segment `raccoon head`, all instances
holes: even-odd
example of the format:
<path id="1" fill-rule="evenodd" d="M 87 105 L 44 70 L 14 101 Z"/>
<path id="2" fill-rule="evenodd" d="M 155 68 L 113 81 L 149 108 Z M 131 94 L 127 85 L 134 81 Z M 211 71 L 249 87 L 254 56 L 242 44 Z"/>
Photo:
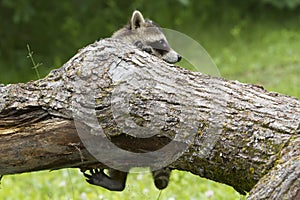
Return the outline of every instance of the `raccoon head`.
<path id="1" fill-rule="evenodd" d="M 122 29 L 113 34 L 112 38 L 117 38 L 131 43 L 137 46 L 141 49 L 146 51 L 160 58 L 169 63 L 175 63 L 181 61 L 181 56 L 171 48 L 161 28 L 150 20 L 145 20 L 142 14 L 138 11 L 134 11 L 132 15 L 131 19 L 128 25 Z"/>

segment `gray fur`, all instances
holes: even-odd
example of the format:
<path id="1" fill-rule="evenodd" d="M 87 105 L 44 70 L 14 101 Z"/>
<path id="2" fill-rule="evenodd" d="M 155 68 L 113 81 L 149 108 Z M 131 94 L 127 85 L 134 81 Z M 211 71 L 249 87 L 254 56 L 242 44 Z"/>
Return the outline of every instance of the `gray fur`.
<path id="1" fill-rule="evenodd" d="M 160 58 L 169 63 L 175 63 L 180 61 L 181 56 L 171 48 L 161 28 L 150 20 L 145 20 L 142 14 L 138 11 L 134 11 L 130 20 L 129 24 L 124 27 L 113 34 L 112 38 L 117 38 L 132 44 L 136 45 L 142 49 Z"/>

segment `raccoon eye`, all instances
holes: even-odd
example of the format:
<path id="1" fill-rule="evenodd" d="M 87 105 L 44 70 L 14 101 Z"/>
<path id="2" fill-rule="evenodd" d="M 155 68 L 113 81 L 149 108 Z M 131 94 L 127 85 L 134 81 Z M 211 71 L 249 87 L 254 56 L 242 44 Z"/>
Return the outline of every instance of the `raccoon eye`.
<path id="1" fill-rule="evenodd" d="M 161 39 L 159 40 L 158 40 L 154 42 L 148 43 L 149 47 L 150 46 L 160 54 L 163 55 L 169 51 L 170 51 L 170 48 L 166 40 L 165 39 Z"/>
<path id="2" fill-rule="evenodd" d="M 168 45 L 166 41 L 163 39 L 162 39 L 158 41 L 160 48 L 165 49 L 163 50 L 167 49 Z"/>
<path id="3" fill-rule="evenodd" d="M 159 39 L 159 43 L 163 45 L 165 44 L 165 40 L 161 39 L 160 41 Z"/>

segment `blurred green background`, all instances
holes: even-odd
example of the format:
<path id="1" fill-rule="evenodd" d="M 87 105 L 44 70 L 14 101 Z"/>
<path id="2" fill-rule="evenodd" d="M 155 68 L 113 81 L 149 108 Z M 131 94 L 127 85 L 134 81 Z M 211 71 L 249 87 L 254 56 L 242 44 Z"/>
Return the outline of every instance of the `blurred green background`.
<path id="1" fill-rule="evenodd" d="M 145 17 L 150 18 L 162 27 L 177 30 L 197 40 L 208 52 L 218 67 L 222 77 L 248 83 L 263 85 L 267 89 L 300 98 L 300 6 L 300 0 L 250 0 L 246 1 L 236 0 L 167 0 L 163 1 L 129 0 L 90 0 L 82 1 L 78 0 L 60 1 L 56 0 L 48 1 L 20 0 L 0 0 L 0 82 L 5 84 L 23 82 L 38 79 L 28 55 L 27 43 L 34 53 L 33 57 L 36 63 L 43 63 L 38 69 L 42 77 L 46 76 L 50 70 L 61 66 L 81 48 L 101 38 L 109 37 L 115 31 L 122 27 L 129 19 L 133 10 L 139 9 Z M 127 187 L 123 193 L 109 192 L 101 188 L 88 185 L 81 174 L 76 170 L 69 169 L 51 172 L 41 172 L 10 176 L 5 176 L 0 187 L 0 199 L 163 199 L 167 200 L 190 199 L 240 199 L 239 194 L 229 187 L 194 176 L 186 172 L 174 172 L 171 178 L 170 186 L 160 194 L 155 188 L 150 174 L 140 173 L 134 173 L 129 176 Z"/>

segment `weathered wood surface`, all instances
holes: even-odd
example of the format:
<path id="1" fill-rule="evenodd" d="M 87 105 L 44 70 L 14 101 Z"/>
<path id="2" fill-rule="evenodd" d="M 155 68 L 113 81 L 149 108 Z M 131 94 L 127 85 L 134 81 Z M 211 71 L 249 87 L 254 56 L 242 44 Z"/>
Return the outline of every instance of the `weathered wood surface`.
<path id="1" fill-rule="evenodd" d="M 43 79 L 22 84 L 0 85 L 0 173 L 2 175 L 49 169 L 57 169 L 71 167 L 88 168 L 92 166 L 128 169 L 133 166 L 146 166 L 150 160 L 153 168 L 167 165 L 175 169 L 191 172 L 200 176 L 230 185 L 241 193 L 251 191 L 248 199 L 299 199 L 300 193 L 300 101 L 292 97 L 266 91 L 262 87 L 216 78 L 182 69 L 168 64 L 137 49 L 115 40 L 105 39 L 83 48 L 61 68 L 53 71 Z M 111 154 L 108 143 L 97 146 L 99 142 L 108 139 L 127 151 L 116 151 L 117 157 Z M 118 161 L 111 163 L 107 160 L 98 160 L 104 152 Z M 135 158 L 125 153 L 133 152 L 143 157 Z M 92 153 L 89 148 L 98 149 Z M 108 151 L 104 150 L 108 146 Z"/>

